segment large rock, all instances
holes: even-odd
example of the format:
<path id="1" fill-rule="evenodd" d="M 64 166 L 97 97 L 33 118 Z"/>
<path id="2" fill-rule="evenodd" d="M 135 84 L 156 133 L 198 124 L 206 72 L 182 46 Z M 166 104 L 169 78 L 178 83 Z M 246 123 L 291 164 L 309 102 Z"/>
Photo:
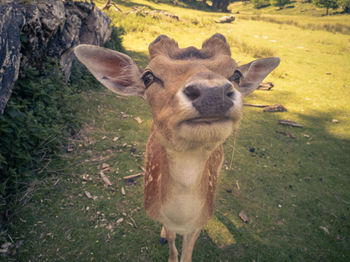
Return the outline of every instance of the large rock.
<path id="1" fill-rule="evenodd" d="M 58 0 L 49 0 L 47 1 L 30 1 L 35 3 L 31 4 L 27 4 L 21 5 L 26 18 L 26 22 L 21 32 L 23 36 L 23 46 L 21 51 L 23 55 L 23 59 L 21 65 L 22 69 L 32 66 L 39 66 L 44 55 L 54 56 L 53 52 L 50 50 L 49 45 L 50 41 L 57 37 L 63 29 L 65 24 L 66 19 L 64 3 Z M 59 55 L 59 53 L 54 55 Z"/>
<path id="2" fill-rule="evenodd" d="M 103 45 L 110 37 L 112 30 L 110 26 L 110 19 L 96 7 L 92 1 L 88 2 L 79 2 L 56 0 L 33 0 L 26 3 L 23 1 L 16 0 L 12 1 L 0 1 L 0 14 L 0 113 L 2 113 L 9 98 L 13 87 L 19 73 L 32 66 L 40 68 L 45 57 L 46 56 L 61 58 L 61 64 L 68 80 L 70 74 L 73 57 L 70 51 L 73 47 L 81 43 L 99 45 Z"/>
<path id="3" fill-rule="evenodd" d="M 21 29 L 22 29 L 25 22 L 25 18 L 23 13 L 19 10 L 18 6 L 14 5 L 13 6 L 1 5 L 0 8 L 0 112 L 2 113 L 11 94 L 14 83 L 17 79 L 19 71 L 20 65 L 21 56 L 20 49 L 21 45 L 20 36 Z"/>
<path id="4" fill-rule="evenodd" d="M 70 74 L 70 70 L 74 56 L 70 48 L 71 48 L 79 44 L 90 44 L 102 46 L 110 38 L 112 31 L 110 24 L 111 21 L 107 15 L 93 5 L 85 2 L 65 2 L 66 20 L 65 26 L 60 38 L 62 39 L 61 43 L 61 47 L 55 47 L 55 42 L 52 43 L 51 50 L 62 50 L 65 52 L 61 60 L 61 65 L 68 80 Z"/>

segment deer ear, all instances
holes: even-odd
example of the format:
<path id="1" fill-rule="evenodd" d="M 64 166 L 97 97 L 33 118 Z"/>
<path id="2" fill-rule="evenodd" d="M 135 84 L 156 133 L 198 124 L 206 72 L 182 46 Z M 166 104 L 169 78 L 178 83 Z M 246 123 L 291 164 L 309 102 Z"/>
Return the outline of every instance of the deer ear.
<path id="1" fill-rule="evenodd" d="M 122 53 L 108 49 L 95 46 L 82 44 L 74 48 L 74 52 L 79 61 L 83 63 L 99 82 L 112 91 L 118 94 L 127 96 L 136 95 L 143 96 L 145 87 L 141 79 L 142 71 L 134 62 L 130 57 Z"/>
<path id="2" fill-rule="evenodd" d="M 238 69 L 242 74 L 242 78 L 239 84 L 239 90 L 243 96 L 246 96 L 252 92 L 257 88 L 261 81 L 263 81 L 266 77 L 269 74 L 278 66 L 280 62 L 280 58 L 276 57 L 271 57 L 269 58 L 265 58 L 256 60 L 251 62 L 251 63 L 240 66 Z"/>

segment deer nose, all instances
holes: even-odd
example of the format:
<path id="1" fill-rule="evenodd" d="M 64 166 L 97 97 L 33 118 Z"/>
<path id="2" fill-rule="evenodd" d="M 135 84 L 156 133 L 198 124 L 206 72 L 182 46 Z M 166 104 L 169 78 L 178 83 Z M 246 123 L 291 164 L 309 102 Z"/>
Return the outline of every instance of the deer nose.
<path id="1" fill-rule="evenodd" d="M 193 101 L 197 99 L 197 98 L 201 96 L 201 93 L 200 88 L 194 85 L 189 85 L 191 86 L 187 86 L 184 90 L 185 91 L 183 91 L 185 95 L 189 98 L 189 100 Z"/>
<path id="2" fill-rule="evenodd" d="M 183 91 L 183 92 L 192 103 L 192 104 L 201 115 L 221 115 L 227 112 L 233 105 L 233 100 L 235 96 L 235 92 L 231 83 L 227 82 L 227 83 L 217 86 L 211 87 L 205 86 L 198 84 L 192 83 L 187 86 Z"/>

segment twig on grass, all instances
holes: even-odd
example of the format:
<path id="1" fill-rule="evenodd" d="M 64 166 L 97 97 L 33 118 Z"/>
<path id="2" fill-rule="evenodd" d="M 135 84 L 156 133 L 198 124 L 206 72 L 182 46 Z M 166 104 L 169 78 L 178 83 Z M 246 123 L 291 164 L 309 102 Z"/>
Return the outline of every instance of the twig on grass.
<path id="1" fill-rule="evenodd" d="M 244 106 L 254 107 L 263 108 L 270 106 L 268 105 L 254 104 L 252 104 L 244 103 Z"/>
<path id="2" fill-rule="evenodd" d="M 294 121 L 289 120 L 285 120 L 282 119 L 278 120 L 279 124 L 284 125 L 285 125 L 293 127 L 297 127 L 301 128 L 304 127 L 300 124 Z"/>
<path id="3" fill-rule="evenodd" d="M 123 177 L 124 180 L 128 180 L 136 178 L 141 176 L 145 174 L 143 173 L 139 173 L 137 174 L 131 175 Z"/>

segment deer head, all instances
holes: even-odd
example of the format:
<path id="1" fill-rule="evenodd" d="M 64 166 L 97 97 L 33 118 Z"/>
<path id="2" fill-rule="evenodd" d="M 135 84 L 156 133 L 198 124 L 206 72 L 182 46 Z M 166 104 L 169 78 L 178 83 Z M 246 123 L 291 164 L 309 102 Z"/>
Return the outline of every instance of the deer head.
<path id="1" fill-rule="evenodd" d="M 239 123 L 242 113 L 242 98 L 255 90 L 259 84 L 279 63 L 279 58 L 268 58 L 256 60 L 248 64 L 240 66 L 232 59 L 229 45 L 224 37 L 220 34 L 216 34 L 204 42 L 200 50 L 193 47 L 181 49 L 175 41 L 162 34 L 149 45 L 149 63 L 145 70 L 141 70 L 130 57 L 122 53 L 90 45 L 81 45 L 75 48 L 75 54 L 101 83 L 114 92 L 121 95 L 135 95 L 143 97 L 150 106 L 159 138 L 164 146 L 172 147 L 176 150 L 186 150 L 205 145 L 209 148 L 214 148 L 225 140 Z"/>

